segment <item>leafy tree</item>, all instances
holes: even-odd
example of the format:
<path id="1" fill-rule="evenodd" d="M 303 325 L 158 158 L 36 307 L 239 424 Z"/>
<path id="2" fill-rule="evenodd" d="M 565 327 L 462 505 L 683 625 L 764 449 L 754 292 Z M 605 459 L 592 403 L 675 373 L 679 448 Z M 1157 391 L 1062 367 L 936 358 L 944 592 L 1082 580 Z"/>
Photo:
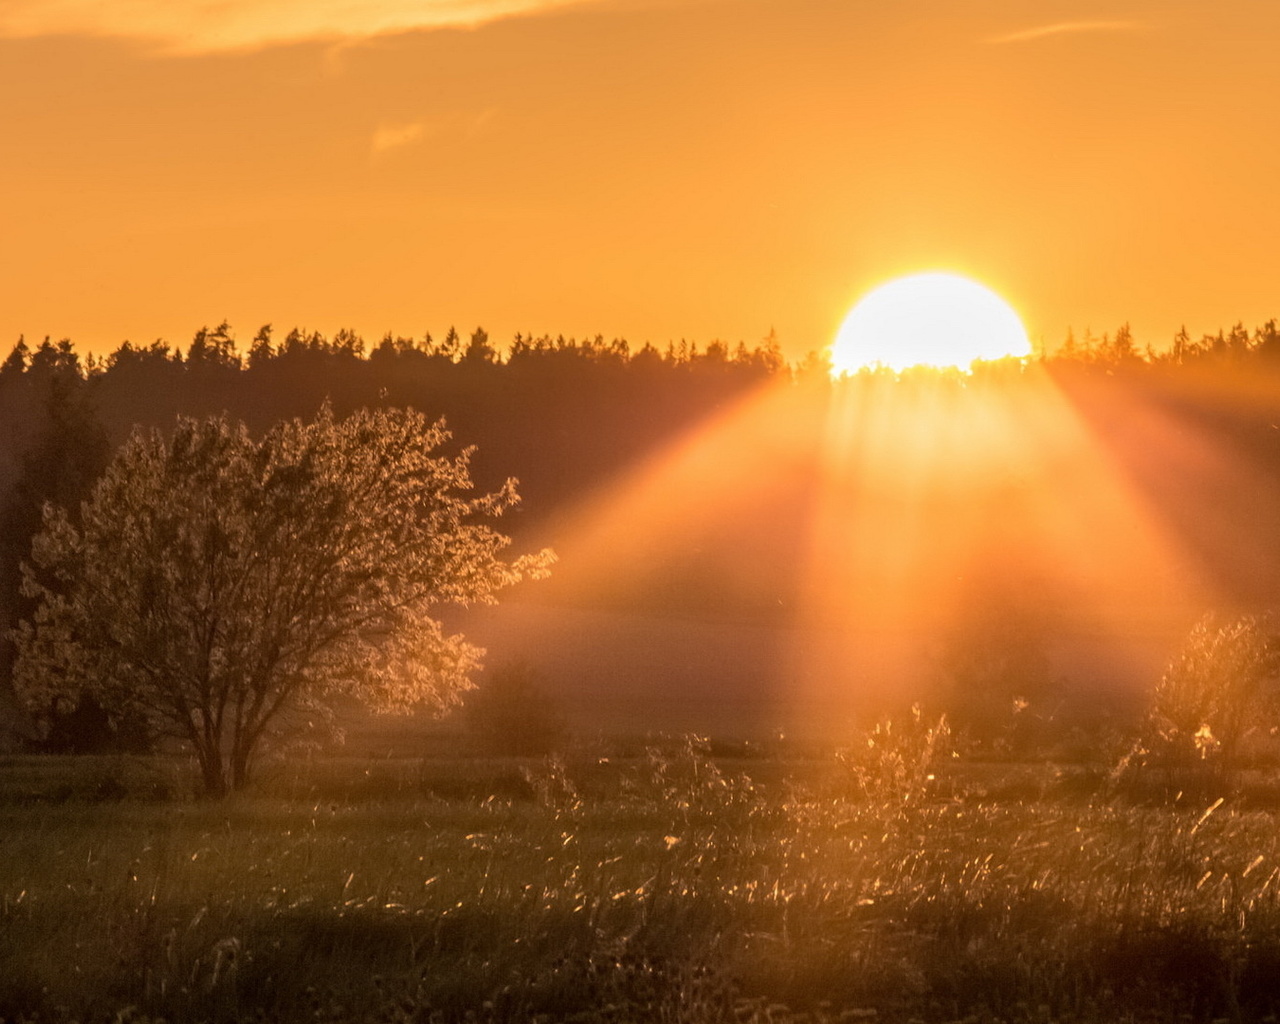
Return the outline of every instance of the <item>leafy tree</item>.
<path id="1" fill-rule="evenodd" d="M 263 325 L 255 335 L 251 344 L 248 359 L 249 367 L 259 367 L 273 359 L 274 351 L 271 338 L 272 325 L 268 323 Z"/>
<path id="2" fill-rule="evenodd" d="M 137 430 L 112 461 L 84 507 L 80 528 L 60 509 L 50 508 L 34 544 L 24 586 L 41 605 L 20 631 L 16 680 L 27 703 L 46 706 L 53 697 L 90 695 L 112 714 L 143 716 L 154 731 L 183 741 L 199 759 L 206 794 L 218 796 L 247 784 L 253 757 L 263 743 L 329 717 L 335 698 L 348 694 L 379 710 L 402 710 L 425 703 L 442 709 L 457 701 L 482 653 L 459 636 L 447 636 L 432 610 L 441 603 L 492 602 L 495 592 L 527 575 L 543 575 L 553 557 L 548 551 L 507 562 L 499 556 L 510 542 L 485 522 L 518 502 L 513 479 L 493 493 L 471 496 L 470 448 L 451 458 L 437 451 L 451 435 L 412 410 L 362 411 L 338 422 L 326 406 L 314 421 L 285 420 L 254 441 L 245 426 L 224 417 L 179 420 L 171 436 Z"/>
<path id="3" fill-rule="evenodd" d="M 1280 707 L 1280 693 L 1276 685 L 1280 667 L 1276 638 L 1267 619 L 1249 614 L 1227 622 L 1210 614 L 1195 625 L 1155 687 L 1141 740 L 1122 767 L 1149 766 L 1181 770 L 1200 768 L 1214 771 L 1236 765 L 1242 741 L 1252 730 L 1272 724 Z"/>
<path id="4" fill-rule="evenodd" d="M 1269 364 L 1274 364 L 1280 356 L 1280 325 L 1274 317 L 1256 330 L 1254 350 L 1263 362 Z"/>
<path id="5" fill-rule="evenodd" d="M 187 352 L 186 361 L 188 368 L 195 371 L 240 370 L 243 362 L 236 351 L 229 322 L 223 321 L 220 325 L 212 330 L 202 327 L 196 334 Z"/>

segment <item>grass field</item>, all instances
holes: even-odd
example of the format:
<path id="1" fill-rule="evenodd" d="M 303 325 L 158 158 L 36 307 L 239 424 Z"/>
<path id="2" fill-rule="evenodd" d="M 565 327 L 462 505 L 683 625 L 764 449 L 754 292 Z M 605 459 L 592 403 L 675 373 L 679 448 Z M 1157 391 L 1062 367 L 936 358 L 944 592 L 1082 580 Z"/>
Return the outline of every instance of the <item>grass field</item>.
<path id="1" fill-rule="evenodd" d="M 692 743 L 672 742 L 634 759 L 547 761 L 317 761 L 266 771 L 256 791 L 220 804 L 185 797 L 182 766 L 160 761 L 18 758 L 0 759 L 0 1019 L 53 1021 L 651 1021 L 674 1022 L 1274 1020 L 1280 1005 L 1280 834 L 1274 814 L 1237 802 L 1139 806 L 1077 789 L 1046 766 L 966 768 L 921 790 L 886 780 L 870 794 L 834 761 L 714 760 Z"/>

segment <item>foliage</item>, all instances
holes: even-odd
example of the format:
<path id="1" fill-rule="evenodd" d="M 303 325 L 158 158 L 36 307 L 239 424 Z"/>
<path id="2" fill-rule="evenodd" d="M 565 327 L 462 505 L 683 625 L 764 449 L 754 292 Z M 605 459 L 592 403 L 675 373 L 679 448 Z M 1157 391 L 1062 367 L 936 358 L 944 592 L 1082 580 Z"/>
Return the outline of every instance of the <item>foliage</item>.
<path id="1" fill-rule="evenodd" d="M 914 704 L 906 717 L 882 719 L 862 735 L 854 745 L 838 752 L 837 759 L 846 771 L 856 794 L 875 807 L 899 810 L 919 803 L 931 789 L 939 769 L 952 754 L 950 725 L 945 714 L 934 720 L 926 718 L 919 704 Z"/>
<path id="2" fill-rule="evenodd" d="M 701 834 L 714 827 L 741 827 L 761 809 L 758 792 L 750 777 L 742 773 L 723 770 L 711 753 L 711 743 L 708 737 L 688 733 L 670 737 L 663 737 L 648 745 L 635 770 L 624 779 L 623 790 L 634 804 L 665 817 L 671 829 Z"/>
<path id="3" fill-rule="evenodd" d="M 106 433 L 93 405 L 88 382 L 82 377 L 80 365 L 68 345 L 54 347 L 47 339 L 32 355 L 21 342 L 0 370 L 0 406 L 20 419 L 27 436 L 20 442 L 9 436 L 8 452 L 14 457 L 14 478 L 8 490 L 0 493 L 0 687 L 8 688 L 15 653 L 7 632 L 35 609 L 21 594 L 19 565 L 29 554 L 32 538 L 41 529 L 43 505 L 49 501 L 75 512 L 106 464 L 110 454 Z"/>
<path id="4" fill-rule="evenodd" d="M 475 332 L 363 339 L 353 333 L 263 329 L 237 339 L 224 323 L 176 343 L 124 344 L 104 359 L 78 360 L 70 343 L 16 347 L 0 367 L 0 495 L 12 489 L 17 454 L 29 448 L 27 425 L 38 406 L 27 399 L 55 363 L 83 378 L 113 445 L 124 441 L 134 424 L 169 426 L 178 414 L 200 416 L 225 410 L 259 432 L 283 417 L 311 414 L 328 395 L 339 416 L 359 407 L 408 406 L 446 415 L 458 435 L 479 446 L 489 464 L 519 477 L 529 510 L 522 523 L 556 515 L 589 494 L 764 387 L 781 390 L 798 377 L 807 377 L 815 407 L 828 401 L 827 367 L 817 358 L 808 372 L 787 365 L 773 337 L 756 346 L 676 343 L 657 348 L 617 338 L 521 335 L 489 339 L 498 359 L 464 357 Z M 1197 341 L 1185 335 L 1169 351 L 1117 330 L 1104 339 L 1085 334 L 1066 351 L 1047 354 L 1044 365 L 1098 431 L 1100 443 L 1127 451 L 1131 436 L 1123 418 L 1105 412 L 1116 397 L 1170 410 L 1193 431 L 1208 429 L 1227 464 L 1259 466 L 1272 477 L 1277 471 L 1274 391 L 1255 387 L 1279 367 L 1276 324 L 1265 324 L 1252 331 L 1238 326 Z M 1233 522 L 1268 522 L 1265 488 L 1213 487 L 1214 515 L 1187 515 L 1187 498 L 1205 497 L 1195 473 L 1154 496 L 1189 533 L 1188 544 L 1226 576 L 1225 600 L 1254 601 L 1276 589 L 1280 564 L 1264 552 L 1225 544 L 1220 528 Z M 691 570 L 645 582 L 642 597 L 648 608 L 706 613 L 725 605 L 705 587 L 690 586 Z M 742 599 L 768 594 L 766 607 L 784 609 L 794 561 L 780 557 L 781 570 L 755 559 L 753 590 Z M 775 537 L 801 534 L 791 506 L 757 501 L 747 517 Z M 1138 457 L 1143 467 L 1174 450 L 1150 444 Z M 479 466 L 477 483 L 487 490 L 501 485 Z M 1248 386 L 1258 402 L 1240 403 L 1236 386 Z M 1241 565 L 1225 565 L 1224 548 L 1240 552 Z M 1015 692 L 1041 710 L 1041 701 L 1021 687 Z M 1015 388 L 1017 375 L 1000 372 L 1000 384 Z M 1025 377 L 1029 384 L 1044 377 L 1035 367 Z M 1174 479 L 1143 469 L 1142 479 Z M 744 563 L 726 543 L 722 556 Z M 951 715 L 954 728 L 966 727 L 962 714 Z M 978 377 L 963 386 L 979 390 Z"/>
<path id="5" fill-rule="evenodd" d="M 138 728 L 130 729 L 130 722 L 115 722 L 91 693 L 80 693 L 75 705 L 69 706 L 55 699 L 53 706 L 47 709 L 43 717 L 46 730 L 38 749 L 48 753 L 63 754 L 99 754 L 124 751 L 143 754 L 148 748 L 149 742 L 144 730 Z"/>
<path id="6" fill-rule="evenodd" d="M 499 556 L 509 541 L 485 523 L 517 502 L 513 480 L 496 492 L 470 497 L 469 450 L 451 457 L 437 453 L 450 434 L 414 411 L 361 412 L 337 422 L 326 407 L 313 422 L 284 421 L 257 440 L 230 418 L 180 419 L 171 436 L 139 430 L 117 454 L 84 506 L 79 528 L 65 511 L 51 507 L 33 546 L 26 586 L 41 603 L 32 622 L 23 623 L 16 679 L 28 703 L 40 707 L 59 695 L 89 693 L 113 714 L 143 718 L 153 730 L 188 744 L 200 762 L 205 788 L 212 796 L 243 787 L 261 743 L 327 715 L 335 698 L 347 693 L 382 711 L 404 710 L 421 702 L 443 710 L 466 688 L 481 653 L 458 636 L 448 636 L 432 613 L 439 604 L 491 601 L 498 590 L 548 567 L 550 552 L 505 562 Z"/>
<path id="7" fill-rule="evenodd" d="M 1166 670 L 1154 693 L 1152 713 L 1156 734 L 1173 758 L 1216 758 L 1230 764 L 1239 752 L 1240 744 L 1249 732 L 1271 724 L 1280 708 L 1277 704 L 1278 648 L 1270 622 L 1250 614 L 1225 623 L 1210 615 L 1197 624 Z"/>
<path id="8" fill-rule="evenodd" d="M 498 667 L 468 696 L 463 710 L 468 731 L 480 750 L 491 755 L 538 756 L 549 754 L 561 746 L 567 737 L 567 727 L 560 705 L 546 690 L 545 682 L 535 668 L 525 662 L 512 662 Z"/>
<path id="9" fill-rule="evenodd" d="M 283 417 L 312 414 L 327 394 L 339 416 L 362 406 L 397 405 L 446 414 L 458 435 L 478 445 L 486 460 L 475 467 L 479 488 L 492 491 L 502 481 L 485 473 L 489 465 L 519 477 L 527 511 L 519 529 L 550 527 L 578 501 L 656 456 L 729 409 L 746 410 L 744 400 L 763 387 L 782 392 L 801 372 L 786 365 L 773 339 L 760 346 L 664 344 L 661 348 L 601 337 L 526 336 L 489 339 L 497 357 L 465 358 L 473 332 L 363 339 L 353 334 L 265 328 L 236 337 L 226 324 L 188 338 L 122 346 L 104 359 L 78 359 L 70 343 L 18 344 L 0 366 L 0 502 L 12 495 L 24 452 L 32 451 L 45 383 L 52 372 L 77 378 L 114 446 L 137 424 L 170 426 L 178 413 L 197 416 L 227 410 L 257 433 Z M 1274 510 L 1265 481 L 1280 475 L 1275 389 L 1261 384 L 1277 373 L 1280 330 L 1272 323 L 1231 329 L 1197 340 L 1182 331 L 1171 350 L 1122 329 L 1096 339 L 1087 333 L 1023 375 L 1030 389 L 1048 372 L 1094 431 L 1099 445 L 1132 467 L 1149 499 L 1169 515 L 1181 541 L 1220 580 L 1222 600 L 1248 605 L 1278 591 L 1280 560 L 1233 524 L 1270 522 Z M 796 468 L 770 454 L 757 478 L 779 498 L 743 504 L 733 529 L 714 539 L 699 522 L 669 532 L 672 571 L 609 574 L 607 599 L 634 610 L 729 619 L 741 612 L 783 626 L 795 610 L 796 562 L 780 545 L 807 536 L 800 514 L 808 507 Z M 998 740 L 1013 696 L 1029 699 L 1033 714 L 1021 715 L 1011 738 L 1021 739 L 1033 717 L 1060 724 L 1059 703 L 1085 680 L 1038 698 L 1035 662 L 1003 671 L 1000 661 L 1035 651 L 1014 648 L 992 633 L 991 658 L 943 664 L 972 708 L 944 703 L 956 732 L 980 733 L 988 719 Z M 1185 438 L 1210 444 L 1214 457 L 1183 464 L 1184 445 L 1149 443 L 1131 418 L 1116 413 L 1129 402 L 1161 411 Z M 808 372 L 806 408 L 824 408 L 836 393 L 819 358 Z M 1106 565 L 1110 529 L 1080 534 L 1079 564 Z M 711 664 L 703 674 L 709 692 L 728 693 L 736 669 Z M 743 558 L 737 523 L 762 540 L 757 558 Z M 0 565 L 0 592 L 17 593 L 16 561 Z M 1013 555 L 1019 531 L 1013 530 L 1007 551 L 978 552 L 977 563 Z M 1034 521 L 1005 511 L 991 521 L 1024 526 Z M 1062 620 L 1048 618 L 1056 655 Z M 26 558 L 29 536 L 7 533 Z M 986 386 L 977 377 L 956 384 L 976 393 Z M 1017 375 L 1000 372 L 999 385 L 1017 389 Z M 1010 683 L 987 691 L 980 680 L 995 676 Z M 1083 602 L 1095 597 L 1086 584 L 1078 593 Z"/>
<path id="10" fill-rule="evenodd" d="M 1146 768 L 1157 768 L 1176 775 L 1179 785 L 1238 767 L 1244 741 L 1252 734 L 1273 727 L 1280 709 L 1280 692 L 1277 688 L 1280 653 L 1270 620 L 1252 614 L 1225 621 L 1210 613 L 1194 626 L 1151 694 L 1150 705 L 1138 744 L 1123 758 L 1115 773 L 1120 779 Z"/>

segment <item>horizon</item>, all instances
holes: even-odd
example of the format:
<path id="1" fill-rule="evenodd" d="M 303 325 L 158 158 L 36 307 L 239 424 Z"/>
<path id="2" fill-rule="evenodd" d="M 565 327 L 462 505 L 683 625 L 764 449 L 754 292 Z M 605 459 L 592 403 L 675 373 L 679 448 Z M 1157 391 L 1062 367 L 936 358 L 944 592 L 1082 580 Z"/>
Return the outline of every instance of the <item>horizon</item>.
<path id="1" fill-rule="evenodd" d="M 204 324 L 179 337 L 158 336 L 146 342 L 126 337 L 115 344 L 81 346 L 75 337 L 47 334 L 37 337 L 20 334 L 7 347 L 0 343 L 0 354 L 11 355 L 24 345 L 29 356 L 43 345 L 68 345 L 84 367 L 104 365 L 111 357 L 126 349 L 141 353 L 156 348 L 177 359 L 185 359 L 197 338 L 215 336 L 224 331 L 233 356 L 247 360 L 253 343 L 262 331 L 267 331 L 274 351 L 279 352 L 282 340 L 295 335 L 307 343 L 317 341 L 329 347 L 350 336 L 359 344 L 354 354 L 366 359 L 385 342 L 407 343 L 424 350 L 454 333 L 463 345 L 478 333 L 484 335 L 499 363 L 510 361 L 517 343 L 550 343 L 587 349 L 602 344 L 608 349 L 620 342 L 628 346 L 623 357 L 630 358 L 649 348 L 665 358 L 696 358 L 718 348 L 732 360 L 742 353 L 754 355 L 778 352 L 784 367 L 801 371 L 816 358 L 830 363 L 835 337 L 821 347 L 801 352 L 788 352 L 773 334 L 752 342 L 731 342 L 719 337 L 703 341 L 682 336 L 659 344 L 592 332 L 576 335 L 563 332 L 526 333 L 518 331 L 508 339 L 495 338 L 482 324 L 462 331 L 455 324 L 409 336 L 390 331 L 371 337 L 345 327 L 329 332 L 296 325 L 285 330 L 270 322 L 260 325 L 252 335 L 242 333 L 231 323 L 216 324 Z M 1120 334 L 1128 334 L 1131 355 L 1143 360 L 1173 356 L 1178 342 L 1191 344 L 1185 355 L 1207 354 L 1210 341 L 1242 337 L 1248 347 L 1255 347 L 1280 318 L 1272 317 L 1252 326 L 1241 320 L 1196 335 L 1182 326 L 1161 344 L 1135 336 L 1127 320 L 1114 330 L 1069 329 L 1065 338 L 1046 344 L 1032 341 L 1032 351 L 1026 356 L 979 356 L 973 363 L 1000 362 L 1010 358 L 1023 362 L 1077 358 L 1093 355 L 1105 362 L 1116 357 L 1107 348 Z M 963 364 L 945 362 L 896 368 L 868 363 L 849 370 L 833 368 L 833 375 L 967 371 Z M 451 358 L 459 360 L 462 349 Z"/>

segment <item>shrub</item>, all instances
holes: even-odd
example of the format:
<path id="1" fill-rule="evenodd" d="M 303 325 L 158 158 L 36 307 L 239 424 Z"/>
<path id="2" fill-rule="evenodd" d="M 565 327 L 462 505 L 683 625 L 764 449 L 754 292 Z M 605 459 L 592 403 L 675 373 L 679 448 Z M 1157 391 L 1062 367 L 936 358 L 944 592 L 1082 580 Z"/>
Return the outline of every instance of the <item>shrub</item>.
<path id="1" fill-rule="evenodd" d="M 914 704 L 908 717 L 895 720 L 886 717 L 865 733 L 854 746 L 838 751 L 837 758 L 848 774 L 858 795 L 877 805 L 905 807 L 920 800 L 936 779 L 936 771 L 943 759 L 950 756 L 951 731 L 945 713 L 933 721 L 926 718 L 919 704 Z"/>
<path id="2" fill-rule="evenodd" d="M 1277 689 L 1278 649 L 1270 619 L 1250 614 L 1226 622 L 1211 613 L 1195 625 L 1154 688 L 1139 740 L 1117 766 L 1116 776 L 1123 781 L 1148 768 L 1163 771 L 1170 782 L 1182 788 L 1220 781 L 1223 774 L 1239 767 L 1244 741 L 1251 735 L 1274 724 L 1280 707 L 1280 693 Z"/>

